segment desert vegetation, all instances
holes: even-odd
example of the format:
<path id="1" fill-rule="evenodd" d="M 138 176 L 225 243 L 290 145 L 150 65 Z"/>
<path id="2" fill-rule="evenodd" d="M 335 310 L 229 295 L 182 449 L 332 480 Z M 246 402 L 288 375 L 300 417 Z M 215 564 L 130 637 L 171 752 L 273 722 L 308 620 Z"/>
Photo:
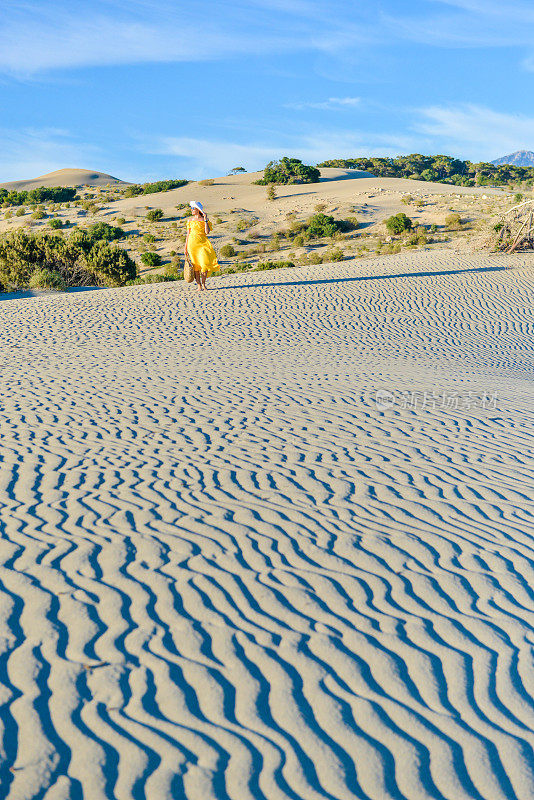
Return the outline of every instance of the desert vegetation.
<path id="1" fill-rule="evenodd" d="M 74 200 L 77 195 L 77 189 L 70 187 L 38 187 L 29 191 L 25 190 L 16 191 L 0 188 L 0 203 L 4 206 L 20 206 L 26 204 L 35 204 L 44 202 L 65 203 Z"/>
<path id="2" fill-rule="evenodd" d="M 127 198 L 161 192 L 164 192 L 187 185 L 190 181 L 183 179 L 168 179 L 149 183 L 139 184 L 132 184 L 123 190 L 122 191 L 122 196 Z"/>
<path id="3" fill-rule="evenodd" d="M 496 165 L 484 162 L 474 163 L 443 155 L 427 156 L 419 154 L 394 157 L 358 157 L 347 159 L 333 159 L 322 162 L 318 167 L 331 167 L 369 171 L 377 177 L 409 178 L 416 180 L 439 182 L 463 186 L 479 186 L 534 185 L 534 168 L 511 165 Z"/>
<path id="4" fill-rule="evenodd" d="M 126 251 L 102 239 L 94 240 L 86 231 L 78 230 L 68 237 L 55 234 L 34 234 L 20 229 L 11 233 L 0 236 L 0 290 L 13 291 L 19 289 L 35 288 L 38 282 L 44 288 L 65 288 L 75 286 L 120 286 L 135 278 L 137 274 L 136 264 Z"/>
<path id="5" fill-rule="evenodd" d="M 284 157 L 278 161 L 272 161 L 268 163 L 264 170 L 264 177 L 255 182 L 260 185 L 279 184 L 314 183 L 320 181 L 320 170 L 312 166 L 304 165 L 300 159 L 287 157 Z"/>

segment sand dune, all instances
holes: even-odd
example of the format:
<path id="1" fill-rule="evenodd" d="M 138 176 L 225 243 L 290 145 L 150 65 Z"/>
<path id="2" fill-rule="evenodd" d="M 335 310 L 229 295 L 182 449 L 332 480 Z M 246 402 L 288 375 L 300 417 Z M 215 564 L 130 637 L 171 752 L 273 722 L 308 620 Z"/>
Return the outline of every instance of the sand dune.
<path id="1" fill-rule="evenodd" d="M 434 252 L 213 279 L 212 291 L 202 296 L 180 283 L 0 301 L 2 563 L 0 568 L 2 623 L 2 796 L 14 800 L 36 798 L 239 800 L 404 800 L 530 800 L 534 795 L 534 667 L 532 448 L 534 261 L 532 256 L 469 257 Z M 377 408 L 377 390 L 392 393 L 392 406 Z"/>
<path id="2" fill-rule="evenodd" d="M 30 190 L 42 186 L 49 187 L 72 186 L 104 186 L 109 184 L 116 185 L 116 184 L 127 185 L 125 182 L 105 173 L 81 169 L 62 169 L 40 176 L 34 179 L 15 181 L 0 184 L 0 187 L 12 190 Z"/>

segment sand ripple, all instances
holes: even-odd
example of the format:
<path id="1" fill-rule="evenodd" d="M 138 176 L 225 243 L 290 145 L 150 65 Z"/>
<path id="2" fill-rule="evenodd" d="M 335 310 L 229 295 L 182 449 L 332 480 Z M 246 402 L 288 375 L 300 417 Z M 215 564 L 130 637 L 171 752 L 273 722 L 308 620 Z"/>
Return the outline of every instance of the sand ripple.
<path id="1" fill-rule="evenodd" d="M 534 538 L 532 403 L 534 276 L 531 257 L 479 258 L 419 253 L 408 256 L 212 280 L 212 292 L 201 298 L 180 284 L 1 301 L 0 468 L 1 545 L 0 586 L 0 795 L 11 800 L 88 798 L 179 798 L 198 800 L 509 799 L 534 797 Z M 435 394 L 425 409 L 402 406 L 402 391 Z M 471 407 L 439 407 L 444 392 L 472 398 Z M 381 412 L 374 399 L 379 388 L 394 393 L 395 403 Z M 481 408 L 478 400 L 484 392 L 499 394 L 495 407 Z"/>

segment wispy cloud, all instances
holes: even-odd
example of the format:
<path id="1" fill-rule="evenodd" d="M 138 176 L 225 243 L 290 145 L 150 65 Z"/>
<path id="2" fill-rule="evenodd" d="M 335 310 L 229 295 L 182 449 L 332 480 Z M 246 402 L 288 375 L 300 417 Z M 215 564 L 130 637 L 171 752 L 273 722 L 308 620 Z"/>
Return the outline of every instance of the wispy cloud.
<path id="1" fill-rule="evenodd" d="M 362 99 L 358 97 L 331 97 L 324 101 L 301 101 L 285 104 L 284 107 L 296 110 L 305 110 L 309 109 L 326 110 L 331 110 L 353 108 L 360 105 Z"/>
<path id="2" fill-rule="evenodd" d="M 53 69 L 85 66 L 155 62 L 205 61 L 243 54 L 261 55 L 286 51 L 296 52 L 304 49 L 321 50 L 346 40 L 348 29 L 336 15 L 331 15 L 325 1 L 286 0 L 231 0 L 222 4 L 217 0 L 206 0 L 201 4 L 169 3 L 164 0 L 79 0 L 75 5 L 65 0 L 58 0 L 49 4 L 27 0 L 12 0 L 2 12 L 2 26 L 0 30 L 0 70 L 22 75 Z"/>
<path id="3" fill-rule="evenodd" d="M 532 149 L 534 145 L 534 118 L 521 114 L 506 113 L 478 105 L 464 104 L 457 106 L 432 106 L 418 110 L 419 118 L 413 123 L 413 128 L 417 133 L 421 133 L 432 139 L 439 139 L 443 149 L 449 152 L 466 154 L 477 160 L 485 158 L 492 159 L 520 149 Z"/>
<path id="4" fill-rule="evenodd" d="M 51 128 L 43 129 L 26 129 L 19 131 L 0 129 L 0 182 L 7 182 L 17 180 L 31 179 L 46 173 L 67 167 L 92 169 L 96 163 L 103 166 L 103 154 L 97 147 L 76 141 L 66 130 Z"/>
<path id="5" fill-rule="evenodd" d="M 142 146 L 145 153 L 175 157 L 177 161 L 177 169 L 191 177 L 204 177 L 216 173 L 223 174 L 236 166 L 243 166 L 250 171 L 261 170 L 268 161 L 287 155 L 301 158 L 307 163 L 313 164 L 332 157 L 348 157 L 358 155 L 396 154 L 410 147 L 413 141 L 413 136 L 370 134 L 359 132 L 320 131 L 312 134 L 278 137 L 277 141 L 266 143 L 261 141 L 244 144 L 227 141 L 180 137 L 160 137 L 152 141 L 146 140 Z"/>

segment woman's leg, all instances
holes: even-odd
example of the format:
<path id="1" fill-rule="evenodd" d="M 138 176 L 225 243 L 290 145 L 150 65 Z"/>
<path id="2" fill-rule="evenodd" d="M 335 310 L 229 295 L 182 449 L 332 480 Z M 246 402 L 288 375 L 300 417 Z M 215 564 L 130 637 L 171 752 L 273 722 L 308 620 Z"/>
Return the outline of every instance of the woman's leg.
<path id="1" fill-rule="evenodd" d="M 206 285 L 207 275 L 208 275 L 207 271 L 205 272 L 201 272 L 200 274 L 201 282 L 201 286 L 202 290 L 206 290 L 207 289 Z"/>
<path id="2" fill-rule="evenodd" d="M 197 286 L 197 290 L 202 290 L 201 277 L 201 275 L 200 270 L 195 269 L 194 271 L 194 275 Z"/>

